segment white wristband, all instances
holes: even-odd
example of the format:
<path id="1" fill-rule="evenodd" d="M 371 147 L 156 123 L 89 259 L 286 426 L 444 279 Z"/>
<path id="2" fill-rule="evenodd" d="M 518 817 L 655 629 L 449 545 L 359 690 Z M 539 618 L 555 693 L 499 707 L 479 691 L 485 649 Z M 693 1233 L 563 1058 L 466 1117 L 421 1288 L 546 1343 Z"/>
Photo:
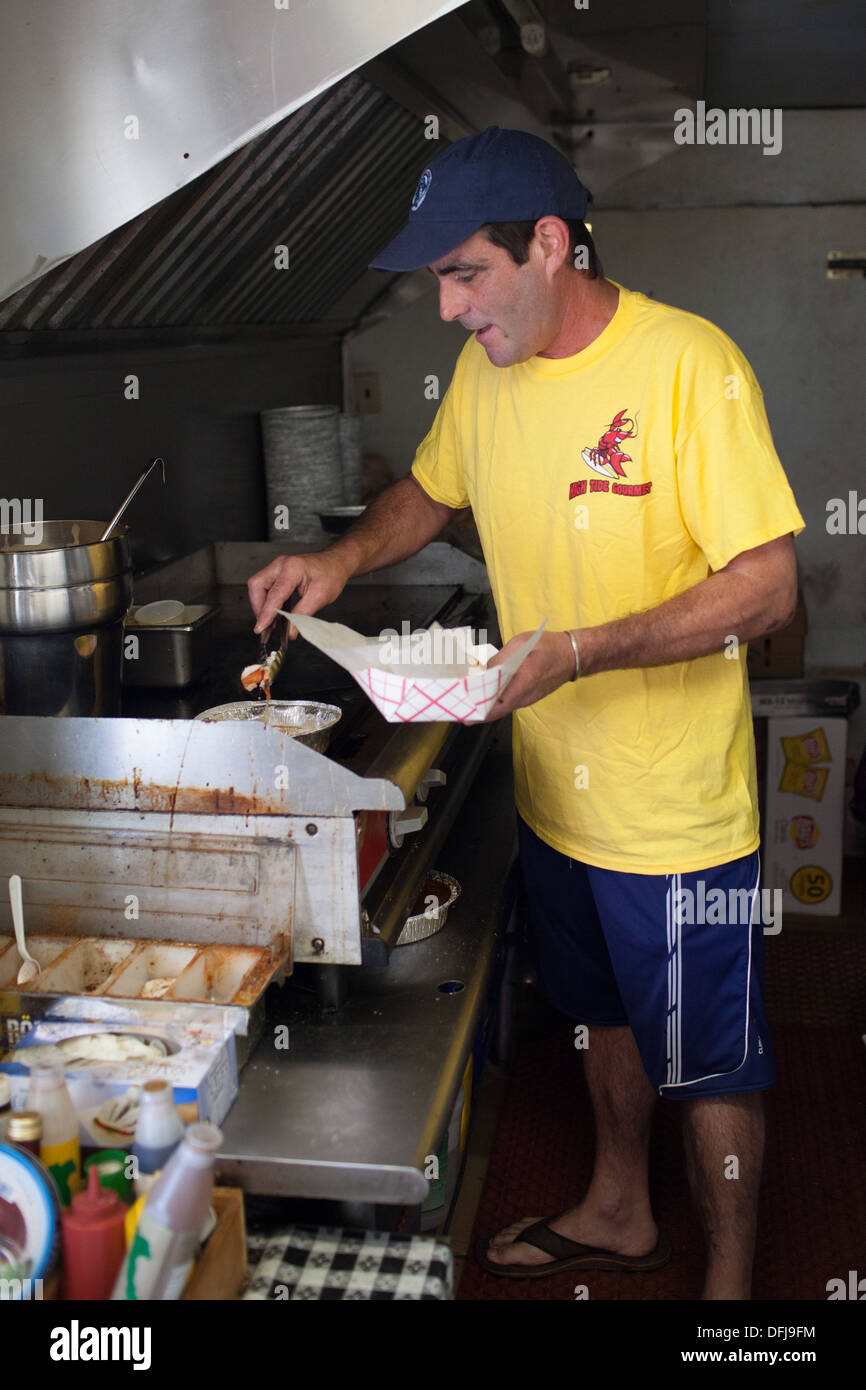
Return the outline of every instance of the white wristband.
<path id="1" fill-rule="evenodd" d="M 575 671 L 573 676 L 569 678 L 572 681 L 576 681 L 580 672 L 580 659 L 578 646 L 576 640 L 571 631 L 565 631 L 571 643 L 574 652 L 575 662 Z"/>

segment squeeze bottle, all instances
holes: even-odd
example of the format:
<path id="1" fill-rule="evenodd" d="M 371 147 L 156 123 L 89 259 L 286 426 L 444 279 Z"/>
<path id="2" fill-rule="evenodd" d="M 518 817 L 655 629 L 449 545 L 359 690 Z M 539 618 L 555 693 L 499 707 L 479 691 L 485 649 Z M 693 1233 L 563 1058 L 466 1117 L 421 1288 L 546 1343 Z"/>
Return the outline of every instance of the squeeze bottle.
<path id="1" fill-rule="evenodd" d="M 57 1186 L 62 1205 L 68 1207 L 72 1196 L 81 1187 L 81 1166 L 78 1119 L 65 1083 L 62 1064 L 55 1062 L 33 1066 L 27 1097 L 27 1108 L 42 1114 L 42 1132 L 39 1157 L 51 1174 Z"/>
<path id="2" fill-rule="evenodd" d="M 101 1186 L 98 1167 L 91 1165 L 87 1189 L 73 1196 L 70 1207 L 62 1213 L 63 1255 L 63 1297 L 67 1300 L 109 1300 L 125 1251 L 124 1225 L 126 1208 L 116 1192 Z"/>
<path id="3" fill-rule="evenodd" d="M 147 1192 L 153 1184 L 156 1173 L 162 1169 L 183 1138 L 184 1126 L 174 1105 L 172 1088 L 167 1081 L 155 1079 L 145 1083 L 140 1092 L 140 1107 L 131 1151 L 138 1164 L 132 1185 L 137 1196 Z"/>
<path id="4" fill-rule="evenodd" d="M 222 1133 L 209 1123 L 191 1125 L 150 1190 L 112 1294 L 113 1300 L 179 1300 L 191 1269 L 208 1216 L 213 1188 L 213 1172 L 216 1155 L 222 1143 Z"/>

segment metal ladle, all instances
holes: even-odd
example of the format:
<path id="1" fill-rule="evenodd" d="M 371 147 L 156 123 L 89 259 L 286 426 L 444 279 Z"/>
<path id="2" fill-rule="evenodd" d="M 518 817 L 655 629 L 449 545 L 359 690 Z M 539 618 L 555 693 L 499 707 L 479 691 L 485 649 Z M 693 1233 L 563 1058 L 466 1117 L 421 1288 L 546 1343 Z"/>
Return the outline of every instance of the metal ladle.
<path id="1" fill-rule="evenodd" d="M 165 484 L 165 464 L 161 456 L 153 459 L 141 474 L 113 517 L 100 539 L 103 543 L 108 539 L 112 531 L 149 474 L 157 464 L 161 465 L 162 481 Z"/>
<path id="2" fill-rule="evenodd" d="M 17 976 L 17 983 L 22 986 L 30 983 L 39 975 L 41 968 L 38 962 L 27 950 L 24 937 L 22 883 L 20 875 L 12 874 L 9 880 L 9 890 L 16 944 L 22 963 Z"/>

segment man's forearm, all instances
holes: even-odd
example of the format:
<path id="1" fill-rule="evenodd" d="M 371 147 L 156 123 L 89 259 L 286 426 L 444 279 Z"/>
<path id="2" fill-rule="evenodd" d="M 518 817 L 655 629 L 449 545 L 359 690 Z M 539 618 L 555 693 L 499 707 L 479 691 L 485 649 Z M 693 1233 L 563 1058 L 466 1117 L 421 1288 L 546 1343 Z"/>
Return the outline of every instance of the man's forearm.
<path id="1" fill-rule="evenodd" d="M 443 529 L 453 514 L 453 510 L 433 501 L 410 476 L 392 485 L 369 505 L 360 519 L 337 541 L 327 549 L 345 564 L 350 577 L 395 564 L 417 553 Z"/>
<path id="2" fill-rule="evenodd" d="M 748 573 L 725 571 L 715 573 L 691 589 L 646 612 L 593 628 L 573 629 L 579 647 L 581 676 L 611 670 L 667 665 L 722 651 L 732 636 L 745 642 L 785 625 L 790 617 L 790 591 L 781 578 L 777 593 L 768 595 L 766 589 L 757 590 Z"/>

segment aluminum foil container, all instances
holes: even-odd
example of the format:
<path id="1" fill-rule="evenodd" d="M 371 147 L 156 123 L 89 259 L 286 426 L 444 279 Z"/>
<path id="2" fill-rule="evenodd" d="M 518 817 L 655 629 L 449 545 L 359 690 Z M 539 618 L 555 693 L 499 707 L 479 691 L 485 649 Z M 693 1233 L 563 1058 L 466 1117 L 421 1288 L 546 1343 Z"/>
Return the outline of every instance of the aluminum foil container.
<path id="1" fill-rule="evenodd" d="M 408 917 L 396 942 L 397 946 L 415 943 L 434 935 L 444 927 L 449 908 L 453 905 L 461 891 L 460 886 L 452 876 L 438 871 L 431 871 L 427 876 L 423 889 L 419 896 L 421 900 L 432 895 L 439 899 L 439 906 Z"/>
<path id="2" fill-rule="evenodd" d="M 270 701 L 252 700 L 235 702 L 214 707 L 197 715 L 196 719 L 208 721 L 256 720 L 296 737 L 298 741 L 320 752 L 324 752 L 329 744 L 332 729 L 342 716 L 340 707 L 319 702 L 305 701 Z"/>

